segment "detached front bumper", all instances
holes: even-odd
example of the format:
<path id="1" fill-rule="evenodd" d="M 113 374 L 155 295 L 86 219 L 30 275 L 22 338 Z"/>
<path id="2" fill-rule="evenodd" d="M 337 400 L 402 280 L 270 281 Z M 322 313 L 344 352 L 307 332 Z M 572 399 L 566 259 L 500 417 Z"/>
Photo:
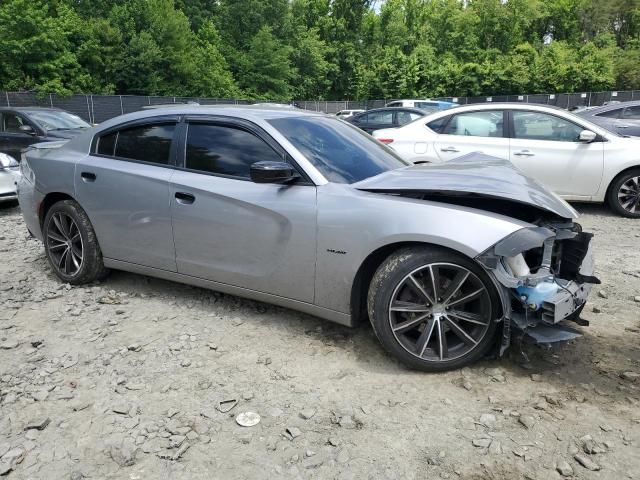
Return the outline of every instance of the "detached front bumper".
<path id="1" fill-rule="evenodd" d="M 578 317 L 587 300 L 593 285 L 601 282 L 594 276 L 594 261 L 591 243 L 592 235 L 581 231 L 581 227 L 571 222 L 524 229 L 498 243 L 477 258 L 492 277 L 501 297 L 504 323 L 501 353 L 509 346 L 512 327 L 539 343 L 550 343 L 569 340 L 580 336 L 579 332 L 561 323 L 566 320 L 572 320 L 582 325 L 589 325 Z"/>

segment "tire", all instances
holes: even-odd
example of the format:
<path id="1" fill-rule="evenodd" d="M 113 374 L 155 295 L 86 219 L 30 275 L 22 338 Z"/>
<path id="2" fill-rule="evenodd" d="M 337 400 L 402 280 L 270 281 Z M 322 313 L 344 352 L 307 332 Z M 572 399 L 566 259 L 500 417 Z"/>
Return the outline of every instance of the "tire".
<path id="1" fill-rule="evenodd" d="M 96 237 L 95 232 L 87 215 L 77 202 L 70 200 L 62 200 L 51 206 L 46 215 L 43 224 L 43 236 L 46 256 L 55 274 L 63 281 L 75 285 L 85 284 L 102 279 L 109 273 L 104 265 L 101 250 Z"/>
<path id="2" fill-rule="evenodd" d="M 368 296 L 368 313 L 374 332 L 385 349 L 410 368 L 430 372 L 436 372 L 457 369 L 481 359 L 495 344 L 498 324 L 495 319 L 500 309 L 499 297 L 491 280 L 481 267 L 462 255 L 442 248 L 415 246 L 401 249 L 389 256 L 378 268 L 371 281 Z M 433 281 L 438 285 L 438 295 L 434 295 Z"/>
<path id="3" fill-rule="evenodd" d="M 611 183 L 607 196 L 607 200 L 609 205 L 613 211 L 622 216 L 629 218 L 640 218 L 640 169 L 632 169 L 617 176 Z"/>

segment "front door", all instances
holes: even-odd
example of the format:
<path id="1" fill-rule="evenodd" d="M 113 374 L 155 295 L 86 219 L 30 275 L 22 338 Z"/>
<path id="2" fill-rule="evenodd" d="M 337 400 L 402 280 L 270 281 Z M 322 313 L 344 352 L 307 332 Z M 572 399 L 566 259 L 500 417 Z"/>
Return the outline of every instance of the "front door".
<path id="1" fill-rule="evenodd" d="M 442 133 L 438 135 L 434 143 L 435 151 L 441 161 L 448 161 L 473 152 L 479 152 L 507 160 L 509 156 L 509 140 L 506 135 L 505 126 L 505 114 L 503 110 L 479 110 L 456 114 L 449 120 Z"/>
<path id="2" fill-rule="evenodd" d="M 579 136 L 583 127 L 559 116 L 535 111 L 512 110 L 513 134 L 510 145 L 510 161 L 528 175 L 545 184 L 558 194 L 571 198 L 588 197 L 598 192 L 603 172 L 604 142 L 597 140 L 590 143 L 579 142 Z"/>
<path id="3" fill-rule="evenodd" d="M 173 140 L 177 120 L 159 119 L 151 123 L 147 122 L 127 126 L 115 131 L 108 131 L 96 141 L 91 153 L 77 163 L 75 174 L 75 187 L 77 199 L 87 213 L 94 227 L 104 257 L 176 272 L 175 255 L 171 223 L 169 181 L 173 172 L 175 146 Z"/>
<path id="4" fill-rule="evenodd" d="M 7 111 L 0 113 L 0 152 L 8 154 L 18 161 L 21 161 L 21 153 L 30 145 L 42 141 L 42 137 L 39 137 L 35 128 L 23 115 Z M 20 128 L 27 126 L 32 128 L 27 132 Z"/>
<path id="5" fill-rule="evenodd" d="M 316 253 L 316 186 L 303 182 L 291 185 L 263 184 L 253 183 L 249 177 L 250 164 L 259 161 L 282 161 L 286 157 L 283 151 L 257 128 L 243 122 L 233 123 L 226 121 L 204 121 L 192 120 L 187 125 L 183 164 L 185 169 L 177 171 L 171 180 L 171 207 L 177 267 L 179 273 L 307 302 L 313 302 Z"/>

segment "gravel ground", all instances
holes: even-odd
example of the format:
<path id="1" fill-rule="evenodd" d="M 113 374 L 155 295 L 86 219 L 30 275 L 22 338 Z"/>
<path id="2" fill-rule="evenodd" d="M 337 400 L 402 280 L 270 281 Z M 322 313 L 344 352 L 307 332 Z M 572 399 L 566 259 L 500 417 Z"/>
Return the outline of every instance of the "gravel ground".
<path id="1" fill-rule="evenodd" d="M 103 283 L 77 288 L 59 283 L 49 268 L 40 243 L 28 237 L 16 206 L 0 207 L 0 473 L 10 479 L 233 479 L 237 478 L 540 479 L 609 479 L 640 478 L 640 297 L 640 226 L 640 222 L 614 217 L 604 207 L 580 206 L 584 229 L 594 232 L 599 275 L 604 284 L 596 288 L 582 316 L 591 323 L 579 340 L 549 349 L 516 345 L 505 358 L 485 361 L 460 371 L 432 375 L 408 371 L 383 352 L 367 324 L 352 330 L 295 312 L 197 288 L 115 271 Z M 246 412 L 259 413 L 260 423 L 249 428 L 236 424 L 236 415 Z"/>

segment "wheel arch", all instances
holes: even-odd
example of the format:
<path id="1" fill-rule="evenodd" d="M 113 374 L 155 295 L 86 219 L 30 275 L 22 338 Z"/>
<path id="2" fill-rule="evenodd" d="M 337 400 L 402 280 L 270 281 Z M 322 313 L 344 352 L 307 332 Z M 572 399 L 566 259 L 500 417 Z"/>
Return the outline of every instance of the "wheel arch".
<path id="1" fill-rule="evenodd" d="M 631 171 L 636 170 L 640 171 L 640 163 L 627 167 L 613 175 L 610 179 L 605 192 L 605 202 L 609 203 L 609 196 L 613 185 L 618 178 L 626 173 Z"/>
<path id="2" fill-rule="evenodd" d="M 38 216 L 41 229 L 43 228 L 44 224 L 44 220 L 49 210 L 54 204 L 64 200 L 70 200 L 77 201 L 72 196 L 66 193 L 62 192 L 51 192 L 45 195 L 38 208 Z"/>
<path id="3" fill-rule="evenodd" d="M 463 256 L 468 259 L 475 262 L 475 260 L 459 250 L 433 243 L 417 241 L 399 241 L 382 246 L 371 252 L 360 265 L 353 280 L 351 290 L 350 301 L 352 324 L 355 326 L 368 317 L 367 310 L 367 295 L 373 276 L 380 265 L 393 253 L 402 248 L 414 246 L 430 247 L 448 251 Z"/>

